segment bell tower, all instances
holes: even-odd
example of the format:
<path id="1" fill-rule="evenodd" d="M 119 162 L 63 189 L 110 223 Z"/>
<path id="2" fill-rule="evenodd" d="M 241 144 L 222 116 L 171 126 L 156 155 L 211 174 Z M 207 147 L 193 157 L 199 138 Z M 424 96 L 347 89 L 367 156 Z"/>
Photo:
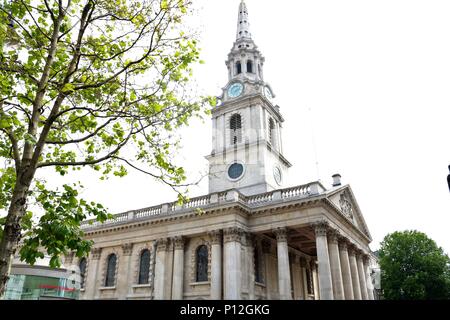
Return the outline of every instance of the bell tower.
<path id="1" fill-rule="evenodd" d="M 274 104 L 275 95 L 270 85 L 264 81 L 264 74 L 263 69 L 265 60 L 252 38 L 250 27 L 248 10 L 244 0 L 242 0 L 239 6 L 236 40 L 229 54 L 226 63 L 228 70 L 228 82 L 222 90 L 222 94 L 218 99 L 217 105 L 212 112 L 213 132 L 212 142 L 213 148 L 211 153 L 207 158 L 209 162 L 209 192 L 213 193 L 235 188 L 245 195 L 251 195 L 266 192 L 284 187 L 284 180 L 291 165 L 282 154 L 282 140 L 281 135 L 283 119 L 279 106 Z"/>

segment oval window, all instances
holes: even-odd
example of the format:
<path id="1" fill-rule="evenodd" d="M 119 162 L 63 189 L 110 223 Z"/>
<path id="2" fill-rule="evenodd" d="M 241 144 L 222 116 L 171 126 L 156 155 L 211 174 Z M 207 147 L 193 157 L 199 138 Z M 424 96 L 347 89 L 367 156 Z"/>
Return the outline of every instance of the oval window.
<path id="1" fill-rule="evenodd" d="M 242 176 L 244 169 L 243 165 L 239 163 L 235 163 L 231 165 L 228 170 L 228 176 L 232 179 L 234 180 L 237 179 Z"/>

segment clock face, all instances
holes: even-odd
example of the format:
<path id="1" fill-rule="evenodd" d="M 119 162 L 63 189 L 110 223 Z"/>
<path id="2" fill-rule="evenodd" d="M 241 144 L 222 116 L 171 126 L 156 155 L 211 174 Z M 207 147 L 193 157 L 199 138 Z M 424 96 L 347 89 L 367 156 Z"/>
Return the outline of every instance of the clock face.
<path id="1" fill-rule="evenodd" d="M 239 97 L 242 93 L 244 88 L 243 84 L 239 83 L 235 83 L 231 85 L 228 90 L 228 96 L 232 98 L 234 98 Z"/>
<path id="2" fill-rule="evenodd" d="M 282 173 L 281 169 L 277 166 L 275 166 L 274 168 L 273 175 L 274 173 L 274 178 L 277 184 L 280 185 L 281 185 L 282 181 Z"/>
<path id="3" fill-rule="evenodd" d="M 266 97 L 267 97 L 270 101 L 273 97 L 272 93 L 268 87 L 265 87 L 264 89 L 264 93 Z"/>

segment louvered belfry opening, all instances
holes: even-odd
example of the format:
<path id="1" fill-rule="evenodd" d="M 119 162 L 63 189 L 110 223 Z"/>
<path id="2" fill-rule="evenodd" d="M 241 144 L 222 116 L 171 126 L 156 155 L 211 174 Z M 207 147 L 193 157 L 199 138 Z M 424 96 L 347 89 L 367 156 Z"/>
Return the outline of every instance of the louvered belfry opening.
<path id="1" fill-rule="evenodd" d="M 271 117 L 269 120 L 269 140 L 273 147 L 274 145 L 275 147 L 275 124 L 273 119 Z"/>
<path id="2" fill-rule="evenodd" d="M 241 117 L 239 114 L 235 114 L 231 116 L 230 121 L 231 139 L 231 143 L 233 144 L 237 144 L 242 142 L 242 128 Z"/>

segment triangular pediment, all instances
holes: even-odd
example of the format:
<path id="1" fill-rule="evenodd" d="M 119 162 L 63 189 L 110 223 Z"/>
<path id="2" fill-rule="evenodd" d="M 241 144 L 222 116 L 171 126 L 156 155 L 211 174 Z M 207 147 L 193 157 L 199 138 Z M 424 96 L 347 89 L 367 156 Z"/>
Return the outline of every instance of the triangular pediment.
<path id="1" fill-rule="evenodd" d="M 334 190 L 330 190 L 327 199 L 329 200 L 339 209 L 343 216 L 347 218 L 352 224 L 362 232 L 371 240 L 371 236 L 366 223 L 359 206 L 354 195 L 350 186 L 346 185 Z"/>

